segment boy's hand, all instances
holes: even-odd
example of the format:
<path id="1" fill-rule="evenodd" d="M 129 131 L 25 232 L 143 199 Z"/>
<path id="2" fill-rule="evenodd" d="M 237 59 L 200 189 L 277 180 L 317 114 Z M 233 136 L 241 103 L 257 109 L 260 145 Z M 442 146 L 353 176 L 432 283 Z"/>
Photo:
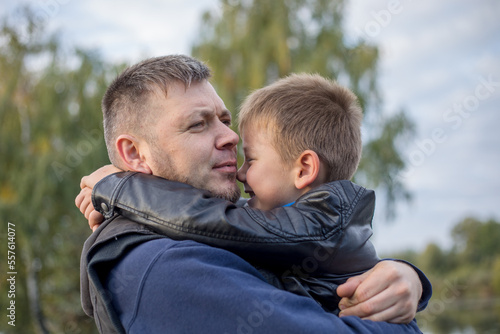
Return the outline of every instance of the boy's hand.
<path id="1" fill-rule="evenodd" d="M 95 231 L 103 221 L 104 217 L 99 212 L 95 210 L 92 204 L 91 197 L 92 190 L 95 184 L 105 177 L 114 173 L 123 171 L 111 165 L 105 165 L 94 172 L 88 176 L 84 176 L 81 181 L 80 186 L 81 190 L 75 199 L 75 203 L 76 205 L 88 221 L 91 229 Z"/>
<path id="2" fill-rule="evenodd" d="M 338 287 L 337 293 L 342 299 L 339 304 L 341 311 L 340 316 L 344 316 L 353 315 L 365 319 L 376 321 L 385 321 L 395 323 L 410 323 L 416 314 L 419 300 L 422 294 L 422 286 L 419 277 L 413 268 L 405 263 L 394 261 L 380 261 L 375 267 L 362 275 L 351 278 L 345 283 Z"/>
<path id="3" fill-rule="evenodd" d="M 75 199 L 75 203 L 76 205 L 88 221 L 90 227 L 94 232 L 104 220 L 104 218 L 102 214 L 95 210 L 91 201 L 91 197 L 92 189 L 88 187 L 83 188 Z"/>
<path id="4" fill-rule="evenodd" d="M 85 176 L 81 179 L 80 188 L 83 189 L 86 187 L 93 189 L 93 188 L 97 182 L 98 182 L 102 179 L 107 176 L 118 172 L 122 172 L 122 170 L 117 168 L 113 165 L 109 164 L 102 167 L 98 169 L 91 174 L 87 176 Z"/>

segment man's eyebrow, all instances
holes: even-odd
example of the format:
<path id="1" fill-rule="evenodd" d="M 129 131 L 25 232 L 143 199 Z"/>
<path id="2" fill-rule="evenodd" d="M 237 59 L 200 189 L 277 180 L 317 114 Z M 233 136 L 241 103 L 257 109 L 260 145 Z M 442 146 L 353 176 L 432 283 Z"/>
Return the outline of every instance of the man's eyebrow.
<path id="1" fill-rule="evenodd" d="M 188 119 L 188 120 L 193 118 L 200 117 L 204 118 L 215 115 L 214 114 L 214 112 L 208 109 L 194 109 L 187 113 L 186 119 Z"/>
<path id="2" fill-rule="evenodd" d="M 226 109 L 224 109 L 223 111 L 222 109 L 221 116 L 222 117 L 230 116 L 228 117 L 231 118 L 232 118 L 232 115 L 230 111 Z"/>

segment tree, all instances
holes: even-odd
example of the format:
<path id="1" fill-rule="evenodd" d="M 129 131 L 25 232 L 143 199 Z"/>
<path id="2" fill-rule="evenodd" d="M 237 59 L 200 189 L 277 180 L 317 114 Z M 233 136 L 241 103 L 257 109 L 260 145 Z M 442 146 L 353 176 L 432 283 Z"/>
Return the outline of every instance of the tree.
<path id="1" fill-rule="evenodd" d="M 221 0 L 221 11 L 204 13 L 198 40 L 194 44 L 192 52 L 195 57 L 206 61 L 213 70 L 213 83 L 228 108 L 234 112 L 243 99 L 248 93 L 292 72 L 313 72 L 335 79 L 352 89 L 358 97 L 365 111 L 365 123 L 370 135 L 364 147 L 364 156 L 356 178 L 368 186 L 377 187 L 387 193 L 388 215 L 392 217 L 395 201 L 401 198 L 409 199 L 409 194 L 398 175 L 406 167 L 401 152 L 402 143 L 413 130 L 413 124 L 402 111 L 390 117 L 382 115 L 377 83 L 378 48 L 362 40 L 347 42 L 344 34 L 343 23 L 344 0 L 278 0 L 274 1 L 256 0 Z"/>
<path id="2" fill-rule="evenodd" d="M 494 262 L 493 261 L 492 278 L 492 286 L 493 290 L 497 296 L 500 296 L 500 256 L 497 256 Z"/>
<path id="3" fill-rule="evenodd" d="M 457 251 L 461 253 L 463 260 L 473 264 L 484 263 L 487 265 L 491 265 L 494 258 L 500 254 L 500 245 L 498 241 L 500 238 L 500 223 L 499 223 L 492 219 L 482 222 L 474 218 L 469 217 L 466 218 L 455 226 L 452 231 L 452 235 Z"/>
<path id="4" fill-rule="evenodd" d="M 89 52 L 77 51 L 66 54 L 61 51 L 56 37 L 47 35 L 42 27 L 33 20 L 34 16 L 27 9 L 23 15 L 11 17 L 3 22 L 0 33 L 0 72 L 2 76 L 0 83 L 0 156 L 0 220 L 2 224 L 2 244 L 7 231 L 8 222 L 15 230 L 15 265 L 11 271 L 15 271 L 16 290 L 15 294 L 16 314 L 15 326 L 8 329 L 21 333 L 35 332 L 40 333 L 56 332 L 61 333 L 77 329 L 83 332 L 95 332 L 93 321 L 88 321 L 81 308 L 79 294 L 79 258 L 82 246 L 90 231 L 74 205 L 74 199 L 79 190 L 78 186 L 81 176 L 108 162 L 102 134 L 100 100 L 112 69 L 108 67 L 95 55 Z M 8 305 L 7 294 L 1 294 L 2 305 Z M 1 290 L 5 292 L 6 280 L 3 276 L 0 283 Z M 0 249 L 1 258 L 7 258 L 6 247 Z M 67 66 L 70 57 L 74 66 Z"/>

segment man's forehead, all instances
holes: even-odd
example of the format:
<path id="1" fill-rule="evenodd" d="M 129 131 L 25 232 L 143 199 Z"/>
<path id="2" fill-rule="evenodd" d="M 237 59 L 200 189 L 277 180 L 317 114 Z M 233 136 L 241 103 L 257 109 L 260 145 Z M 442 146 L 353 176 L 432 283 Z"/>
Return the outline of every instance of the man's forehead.
<path id="1" fill-rule="evenodd" d="M 168 87 L 166 95 L 164 91 L 159 89 L 151 92 L 148 101 L 149 106 L 155 109 L 159 109 L 170 114 L 177 114 L 175 118 L 179 117 L 183 118 L 195 115 L 207 115 L 210 113 L 217 113 L 218 116 L 231 117 L 231 113 L 226 108 L 222 100 L 215 91 L 208 81 L 193 82 L 189 87 L 180 82 L 175 82 Z"/>

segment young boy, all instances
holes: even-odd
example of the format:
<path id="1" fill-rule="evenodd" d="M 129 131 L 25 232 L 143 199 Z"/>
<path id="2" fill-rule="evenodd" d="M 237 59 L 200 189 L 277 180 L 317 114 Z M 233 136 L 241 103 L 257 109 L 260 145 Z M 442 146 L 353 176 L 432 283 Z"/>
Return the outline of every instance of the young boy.
<path id="1" fill-rule="evenodd" d="M 250 198 L 245 206 L 239 207 L 225 200 L 211 197 L 208 192 L 183 184 L 139 173 L 113 174 L 95 185 L 92 205 L 100 210 L 103 203 L 110 208 L 104 214 L 107 218 L 117 213 L 144 224 L 173 239 L 190 239 L 229 250 L 245 258 L 259 269 L 269 283 L 298 294 L 313 298 L 326 310 L 337 313 L 339 299 L 335 289 L 350 277 L 358 275 L 373 267 L 379 260 L 370 240 L 375 197 L 373 192 L 348 181 L 356 171 L 362 151 L 361 132 L 362 111 L 354 94 L 336 83 L 316 75 L 300 74 L 287 77 L 254 92 L 244 101 L 239 116 L 239 125 L 245 161 L 237 174 Z M 148 189 L 137 196 L 138 186 Z"/>

